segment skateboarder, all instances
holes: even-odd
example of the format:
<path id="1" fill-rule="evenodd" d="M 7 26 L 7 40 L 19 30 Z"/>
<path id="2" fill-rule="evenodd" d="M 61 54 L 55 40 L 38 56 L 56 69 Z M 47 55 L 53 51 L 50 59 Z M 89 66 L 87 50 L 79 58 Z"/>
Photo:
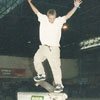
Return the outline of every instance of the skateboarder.
<path id="1" fill-rule="evenodd" d="M 64 85 L 63 87 L 62 80 L 62 74 L 61 70 L 60 66 L 61 68 L 60 54 L 60 50 L 59 46 L 60 47 L 61 31 L 63 25 L 75 12 L 79 7 L 82 2 L 81 0 L 74 0 L 74 6 L 71 11 L 70 11 L 65 15 L 61 17 L 57 17 L 57 14 L 55 9 L 50 9 L 48 10 L 46 15 L 41 13 L 40 12 L 34 5 L 32 2 L 32 0 L 28 0 L 28 2 L 31 7 L 33 12 L 37 15 L 38 19 L 38 20 L 40 23 L 39 36 L 41 44 L 34 57 L 34 62 L 33 62 L 35 67 L 36 73 L 37 71 L 37 76 L 34 77 L 34 79 L 36 82 L 44 80 L 46 80 L 46 76 L 43 65 L 42 66 L 42 62 L 43 62 L 47 59 L 50 65 L 52 72 L 55 84 L 55 88 L 54 92 L 59 92 L 63 91 Z"/>

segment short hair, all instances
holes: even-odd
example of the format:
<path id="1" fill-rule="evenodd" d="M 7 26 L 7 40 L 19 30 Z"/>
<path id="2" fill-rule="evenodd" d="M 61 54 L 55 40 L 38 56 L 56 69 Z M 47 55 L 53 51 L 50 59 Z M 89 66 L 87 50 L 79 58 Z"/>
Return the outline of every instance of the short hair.
<path id="1" fill-rule="evenodd" d="M 47 16 L 52 15 L 57 16 L 57 13 L 55 9 L 49 9 L 47 12 Z"/>

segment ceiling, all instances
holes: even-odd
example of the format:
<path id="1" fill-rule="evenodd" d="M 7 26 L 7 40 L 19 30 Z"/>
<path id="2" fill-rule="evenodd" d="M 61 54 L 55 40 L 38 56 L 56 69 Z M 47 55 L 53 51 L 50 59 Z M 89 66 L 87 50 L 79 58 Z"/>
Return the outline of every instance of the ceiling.
<path id="1" fill-rule="evenodd" d="M 3 55 L 25 56 L 27 56 L 32 57 L 38 48 L 39 44 L 40 44 L 38 32 L 39 26 L 36 15 L 33 13 L 31 9 L 26 0 L 23 2 L 14 9 L 7 14 L 2 18 L 0 20 L 0 54 Z M 80 48 L 79 49 L 79 44 L 82 40 L 98 36 L 100 36 L 100 0 L 83 0 L 83 2 L 80 8 L 76 12 L 66 23 L 68 25 L 68 29 L 66 31 L 62 30 L 61 47 L 61 57 L 64 58 L 71 58 L 75 57 L 79 54 Z M 41 13 L 46 13 L 49 8 L 53 8 L 57 10 L 58 15 L 62 16 L 66 14 L 73 6 L 73 0 L 34 0 L 34 3 Z"/>

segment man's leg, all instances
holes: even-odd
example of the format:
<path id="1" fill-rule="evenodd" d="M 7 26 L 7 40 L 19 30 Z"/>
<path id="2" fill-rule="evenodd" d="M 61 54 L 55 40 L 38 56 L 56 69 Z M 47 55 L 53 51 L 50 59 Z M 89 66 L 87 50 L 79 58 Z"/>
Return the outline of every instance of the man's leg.
<path id="1" fill-rule="evenodd" d="M 54 78 L 55 84 L 59 84 L 63 87 L 62 81 L 62 77 L 61 66 L 60 53 L 60 48 L 58 47 L 50 47 L 50 53 L 49 53 L 47 58 L 49 62 L 52 72 Z"/>
<path id="2" fill-rule="evenodd" d="M 44 55 L 44 49 L 42 45 L 41 45 L 38 50 L 35 54 L 34 59 L 34 63 L 33 61 L 35 69 L 37 73 L 37 75 L 45 75 L 45 72 L 42 62 L 46 59 Z"/>

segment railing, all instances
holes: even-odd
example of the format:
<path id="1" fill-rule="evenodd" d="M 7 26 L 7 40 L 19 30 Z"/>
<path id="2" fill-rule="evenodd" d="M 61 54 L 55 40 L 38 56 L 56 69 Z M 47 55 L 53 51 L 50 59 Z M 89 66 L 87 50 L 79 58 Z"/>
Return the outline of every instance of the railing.
<path id="1" fill-rule="evenodd" d="M 24 0 L 0 0 L 0 20 L 2 18 L 16 7 L 21 4 Z"/>

